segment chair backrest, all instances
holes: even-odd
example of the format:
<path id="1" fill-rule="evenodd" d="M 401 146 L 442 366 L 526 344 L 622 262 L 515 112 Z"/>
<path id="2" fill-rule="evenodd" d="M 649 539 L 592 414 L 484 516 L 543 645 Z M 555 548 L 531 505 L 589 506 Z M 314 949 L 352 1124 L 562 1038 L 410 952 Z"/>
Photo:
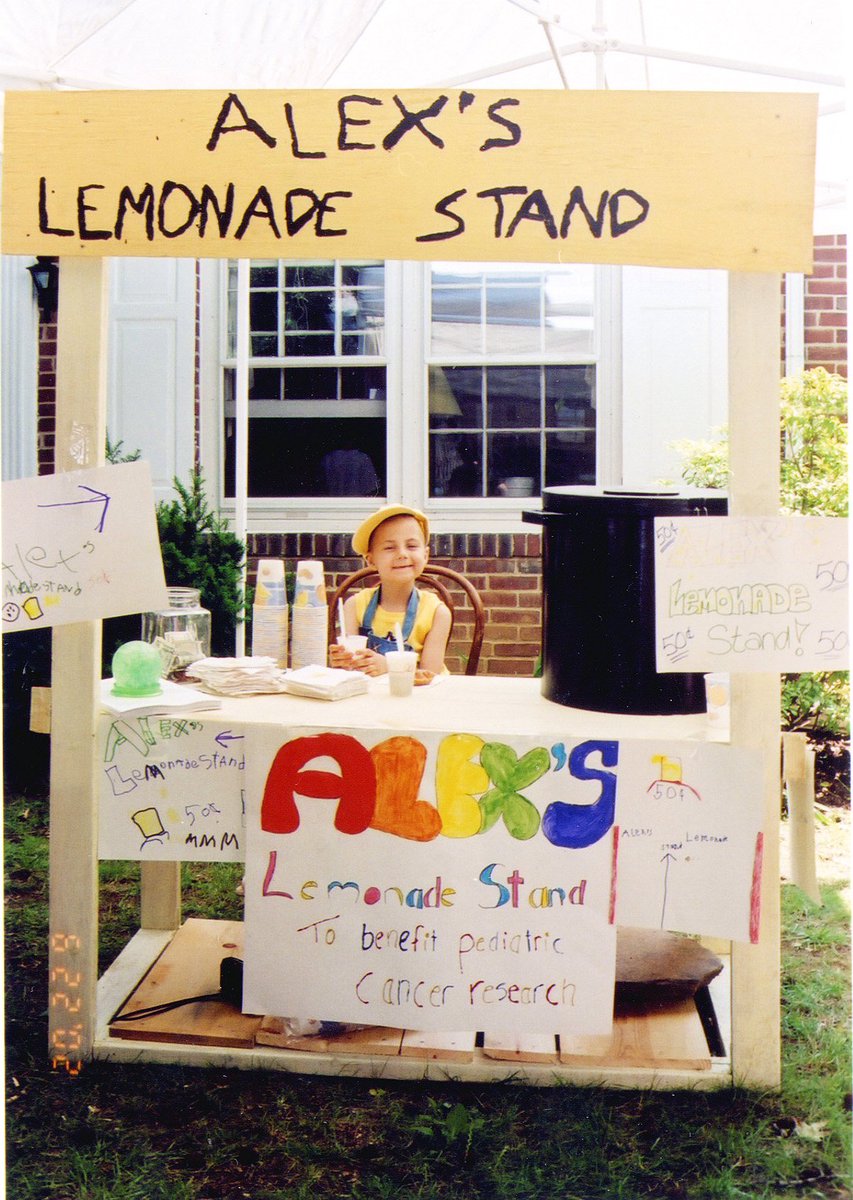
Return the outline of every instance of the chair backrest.
<path id="1" fill-rule="evenodd" d="M 454 601 L 453 590 L 461 591 L 469 603 L 473 617 L 473 632 L 465 669 L 465 675 L 475 675 L 477 671 L 485 629 L 485 606 L 478 592 L 467 578 L 452 569 L 428 562 L 417 582 L 418 587 L 426 587 L 436 592 L 447 606 L 451 614 L 451 635 L 452 639 L 458 596 Z M 328 635 L 330 643 L 335 639 L 338 605 L 352 589 L 369 586 L 379 578 L 373 567 L 364 567 L 344 578 L 329 599 L 329 622 Z"/>

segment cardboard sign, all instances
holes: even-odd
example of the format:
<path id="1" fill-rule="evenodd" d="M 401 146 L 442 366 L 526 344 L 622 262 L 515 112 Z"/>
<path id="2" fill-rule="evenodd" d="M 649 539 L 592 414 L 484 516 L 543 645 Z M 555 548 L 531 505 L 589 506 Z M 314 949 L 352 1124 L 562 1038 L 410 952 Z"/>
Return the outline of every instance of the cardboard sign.
<path id="1" fill-rule="evenodd" d="M 769 518 L 656 518 L 655 528 L 656 647 L 658 672 L 726 671 L 737 672 L 792 672 L 845 670 L 849 663 L 849 556 L 848 523 L 844 518 L 792 517 Z"/>
<path id="2" fill-rule="evenodd" d="M 100 768 L 99 821 L 99 858 L 156 861 L 241 861 L 244 857 L 244 808 L 246 764 L 244 731 L 215 719 L 200 720 L 196 714 L 169 714 L 141 716 L 102 716 L 98 722 L 97 751 Z"/>
<path id="3" fill-rule="evenodd" d="M 757 940 L 761 857 L 759 773 L 755 755 L 725 746 L 567 739 L 547 747 L 528 735 L 493 742 L 469 733 L 390 735 L 387 730 L 301 730 L 286 738 L 272 728 L 249 731 L 244 1011 L 423 1029 L 594 1033 L 608 1029 L 612 1010 L 615 922 Z"/>
<path id="4" fill-rule="evenodd" d="M 148 464 L 142 461 L 8 482 L 2 485 L 3 526 L 2 547 L 2 629 L 4 633 L 160 609 L 166 606 L 167 597 L 155 515 L 155 505 Z"/>
<path id="5" fill-rule="evenodd" d="M 13 92 L 6 94 L 2 226 L 5 253 L 114 256 L 436 259 L 581 262 L 809 272 L 812 264 L 812 223 L 817 96 L 787 94 L 435 90 L 103 92 Z"/>

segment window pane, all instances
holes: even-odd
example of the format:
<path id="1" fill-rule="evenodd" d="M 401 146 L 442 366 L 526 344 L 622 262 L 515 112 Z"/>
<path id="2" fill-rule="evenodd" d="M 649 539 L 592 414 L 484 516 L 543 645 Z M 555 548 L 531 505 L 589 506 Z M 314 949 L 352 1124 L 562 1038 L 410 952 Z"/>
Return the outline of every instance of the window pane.
<path id="1" fill-rule="evenodd" d="M 486 376 L 488 427 L 493 428 L 528 428 L 539 429 L 541 425 L 541 410 L 540 397 L 541 369 L 537 367 L 488 368 Z"/>
<path id="2" fill-rule="evenodd" d="M 483 420 L 483 373 L 480 368 L 452 367 L 432 367 L 429 373 L 429 417 L 431 429 L 452 428 L 471 428 L 480 430 Z"/>
<path id="3" fill-rule="evenodd" d="M 595 424 L 595 368 L 588 366 L 578 367 L 549 367 L 545 369 L 546 407 L 546 426 L 562 428 L 593 428 Z"/>
<path id="4" fill-rule="evenodd" d="M 593 485 L 596 481 L 595 456 L 595 430 L 581 430 L 545 434 L 546 456 L 545 486 L 562 486 Z"/>
<path id="5" fill-rule="evenodd" d="M 509 496 L 538 495 L 540 490 L 540 438 L 538 433 L 497 433 L 488 435 L 488 496 Z"/>
<path id="6" fill-rule="evenodd" d="M 289 368 L 284 373 L 284 394 L 286 399 L 291 401 L 306 400 L 336 400 L 338 393 L 338 371 L 333 368 L 324 369 L 320 368 L 297 369 Z"/>
<path id="7" fill-rule="evenodd" d="M 477 435 L 450 433 L 436 433 L 430 437 L 430 491 L 433 496 L 473 497 L 483 495 L 483 478 L 481 437 Z"/>
<path id="8" fill-rule="evenodd" d="M 527 278 L 520 277 L 514 285 L 489 286 L 487 290 L 486 317 L 487 322 L 486 341 L 486 352 L 504 355 L 536 352 L 540 350 L 540 302 L 541 296 L 540 279 L 539 275 Z"/>
<path id="9" fill-rule="evenodd" d="M 257 497 L 384 496 L 386 472 L 384 420 L 348 420 L 328 421 L 293 418 L 249 418 L 249 496 Z M 226 425 L 225 475 L 227 496 L 234 495 L 234 439 L 232 419 Z"/>

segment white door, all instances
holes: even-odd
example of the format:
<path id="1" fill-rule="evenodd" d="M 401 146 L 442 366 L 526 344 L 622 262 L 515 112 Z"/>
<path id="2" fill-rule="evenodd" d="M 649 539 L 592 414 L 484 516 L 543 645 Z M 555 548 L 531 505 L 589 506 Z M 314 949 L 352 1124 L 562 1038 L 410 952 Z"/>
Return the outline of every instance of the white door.
<path id="1" fill-rule="evenodd" d="M 187 484 L 192 469 L 195 419 L 195 261 L 187 259 L 114 259 L 111 264 L 110 291 L 108 436 L 113 446 L 120 442 L 124 455 L 138 451 L 150 465 L 156 500 L 174 500 L 173 478 Z"/>

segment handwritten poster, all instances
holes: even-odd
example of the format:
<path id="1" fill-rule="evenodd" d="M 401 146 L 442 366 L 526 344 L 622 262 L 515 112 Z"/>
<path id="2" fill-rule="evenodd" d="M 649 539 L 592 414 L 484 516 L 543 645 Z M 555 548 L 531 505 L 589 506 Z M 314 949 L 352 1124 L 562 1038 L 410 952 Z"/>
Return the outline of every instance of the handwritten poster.
<path id="1" fill-rule="evenodd" d="M 97 752 L 100 771 L 99 814 L 99 858 L 156 861 L 241 861 L 244 857 L 245 733 L 217 720 L 200 720 L 194 715 L 164 714 L 141 716 L 101 715 L 97 732 Z"/>
<path id="2" fill-rule="evenodd" d="M 543 743 L 528 735 L 495 741 L 470 733 L 390 735 L 388 731 L 300 730 L 283 737 L 280 730 L 256 727 L 247 738 L 245 1010 L 411 1028 L 602 1032 L 609 1028 L 612 1005 L 616 922 L 752 939 L 758 936 L 757 886 L 761 876 L 760 789 L 757 763 L 750 752 L 710 744 L 573 740 Z"/>
<path id="3" fill-rule="evenodd" d="M 446 259 L 631 263 L 754 270 L 811 269 L 816 96 L 784 94 L 486 90 L 474 89 L 260 91 L 12 92 L 6 96 L 3 215 L 5 253 L 243 257 Z M 394 220 L 382 219 L 392 203 Z"/>
<path id="4" fill-rule="evenodd" d="M 2 586 L 2 629 L 4 633 L 165 608 L 166 592 L 148 463 L 140 461 L 3 483 Z"/>
<path id="5" fill-rule="evenodd" d="M 656 518 L 655 527 L 656 650 L 658 672 L 730 671 L 735 672 L 792 672 L 845 670 L 849 663 L 849 556 L 848 523 L 844 518 L 792 517 L 769 518 Z"/>

